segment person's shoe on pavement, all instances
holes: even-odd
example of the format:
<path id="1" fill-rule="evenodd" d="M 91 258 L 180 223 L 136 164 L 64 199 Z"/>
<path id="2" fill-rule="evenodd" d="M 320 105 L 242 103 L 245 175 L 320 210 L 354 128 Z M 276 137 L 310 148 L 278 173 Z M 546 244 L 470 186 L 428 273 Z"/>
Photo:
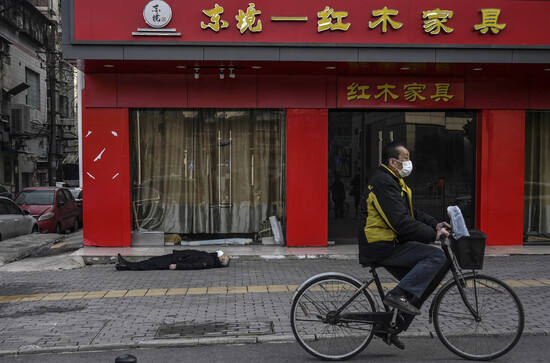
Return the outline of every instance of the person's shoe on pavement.
<path id="1" fill-rule="evenodd" d="M 126 260 L 119 254 L 117 254 L 117 262 L 115 266 L 116 269 L 120 271 L 121 270 L 128 270 L 130 269 L 128 265 Z"/>
<path id="2" fill-rule="evenodd" d="M 391 291 L 386 295 L 383 301 L 384 304 L 389 306 L 400 310 L 405 313 L 413 315 L 420 315 L 420 310 L 411 304 L 404 295 L 398 295 Z"/>
<path id="3" fill-rule="evenodd" d="M 389 345 L 393 345 L 397 348 L 403 350 L 405 349 L 405 344 L 401 341 L 397 335 L 393 334 L 390 337 L 388 333 L 379 332 L 376 332 L 374 335 L 377 337 L 382 339 L 385 343 Z"/>

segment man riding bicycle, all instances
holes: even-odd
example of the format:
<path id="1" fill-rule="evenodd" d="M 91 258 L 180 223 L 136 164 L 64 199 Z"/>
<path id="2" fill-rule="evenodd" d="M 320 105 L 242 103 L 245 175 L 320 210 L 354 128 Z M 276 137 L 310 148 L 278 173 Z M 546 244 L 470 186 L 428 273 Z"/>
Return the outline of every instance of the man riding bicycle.
<path id="1" fill-rule="evenodd" d="M 374 263 L 383 266 L 394 276 L 401 281 L 386 296 L 383 303 L 405 313 L 397 332 L 388 339 L 386 333 L 375 333 L 379 337 L 401 349 L 405 347 L 396 334 L 407 329 L 424 302 L 435 289 L 444 277 L 449 268 L 449 263 L 443 251 L 437 247 L 426 244 L 447 236 L 450 225 L 445 222 L 438 223 L 434 218 L 413 207 L 412 190 L 406 185 L 404 180 L 412 171 L 412 164 L 409 151 L 400 142 L 392 142 L 385 147 L 382 154 L 382 163 L 370 179 L 366 198 L 362 201 L 363 223 L 359 232 L 359 259 L 361 264 L 366 265 Z"/>

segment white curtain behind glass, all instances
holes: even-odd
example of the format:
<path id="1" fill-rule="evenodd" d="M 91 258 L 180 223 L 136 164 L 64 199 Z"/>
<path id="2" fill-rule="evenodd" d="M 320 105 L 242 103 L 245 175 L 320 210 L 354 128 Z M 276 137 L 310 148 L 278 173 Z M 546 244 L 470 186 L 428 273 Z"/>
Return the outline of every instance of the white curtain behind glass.
<path id="1" fill-rule="evenodd" d="M 263 220 L 272 215 L 282 216 L 281 200 L 281 184 L 282 180 L 281 149 L 282 128 L 284 124 L 284 110 L 230 110 L 202 109 L 198 110 L 141 110 L 132 112 L 133 207 L 133 221 L 135 228 L 163 231 L 169 233 L 250 233 L 258 231 Z"/>
<path id="2" fill-rule="evenodd" d="M 525 185 L 524 231 L 528 238 L 533 237 L 541 237 L 550 238 L 550 161 L 548 157 L 550 150 L 550 112 L 527 112 L 526 123 L 526 162 Z"/>

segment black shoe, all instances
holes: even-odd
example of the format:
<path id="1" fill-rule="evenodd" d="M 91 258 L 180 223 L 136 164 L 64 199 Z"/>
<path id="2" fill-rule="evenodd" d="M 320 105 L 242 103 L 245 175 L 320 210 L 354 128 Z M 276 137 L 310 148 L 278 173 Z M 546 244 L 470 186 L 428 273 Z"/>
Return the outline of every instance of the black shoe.
<path id="1" fill-rule="evenodd" d="M 125 264 L 121 264 L 117 263 L 115 266 L 116 270 L 120 271 L 123 270 L 130 270 L 130 267 Z"/>
<path id="2" fill-rule="evenodd" d="M 393 295 L 390 291 L 386 296 L 383 302 L 384 304 L 389 306 L 400 310 L 405 313 L 413 315 L 420 315 L 420 310 L 414 306 L 409 302 L 405 296 L 399 296 Z"/>
<path id="3" fill-rule="evenodd" d="M 390 338 L 388 339 L 389 334 L 380 332 L 381 333 L 375 333 L 375 336 L 382 339 L 385 343 L 389 345 L 393 345 L 397 348 L 403 350 L 405 349 L 405 344 L 401 341 L 397 335 L 393 334 L 392 334 Z"/>
<path id="4" fill-rule="evenodd" d="M 127 262 L 118 252 L 117 257 L 117 263 L 120 264 L 124 264 L 124 266 Z"/>

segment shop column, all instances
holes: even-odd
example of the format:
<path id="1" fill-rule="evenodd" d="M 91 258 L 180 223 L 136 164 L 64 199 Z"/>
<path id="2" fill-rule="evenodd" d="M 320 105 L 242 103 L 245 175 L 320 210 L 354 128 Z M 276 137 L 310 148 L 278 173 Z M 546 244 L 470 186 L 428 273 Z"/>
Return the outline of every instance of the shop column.
<path id="1" fill-rule="evenodd" d="M 130 204 L 129 136 L 129 109 L 105 108 L 85 108 L 83 110 L 83 193 L 84 197 L 83 208 L 83 232 L 85 245 L 126 247 L 131 245 Z"/>
<path id="2" fill-rule="evenodd" d="M 523 241 L 524 182 L 525 165 L 525 110 L 482 110 L 478 127 L 478 148 L 477 223 L 478 227 L 487 234 L 487 244 L 492 245 L 521 245 Z"/>
<path id="3" fill-rule="evenodd" d="M 327 246 L 328 234 L 328 222 L 327 218 L 328 208 L 328 109 L 288 109 L 287 114 L 287 146 L 286 155 L 287 159 L 286 170 L 287 174 L 286 183 L 286 238 L 287 246 Z"/>

